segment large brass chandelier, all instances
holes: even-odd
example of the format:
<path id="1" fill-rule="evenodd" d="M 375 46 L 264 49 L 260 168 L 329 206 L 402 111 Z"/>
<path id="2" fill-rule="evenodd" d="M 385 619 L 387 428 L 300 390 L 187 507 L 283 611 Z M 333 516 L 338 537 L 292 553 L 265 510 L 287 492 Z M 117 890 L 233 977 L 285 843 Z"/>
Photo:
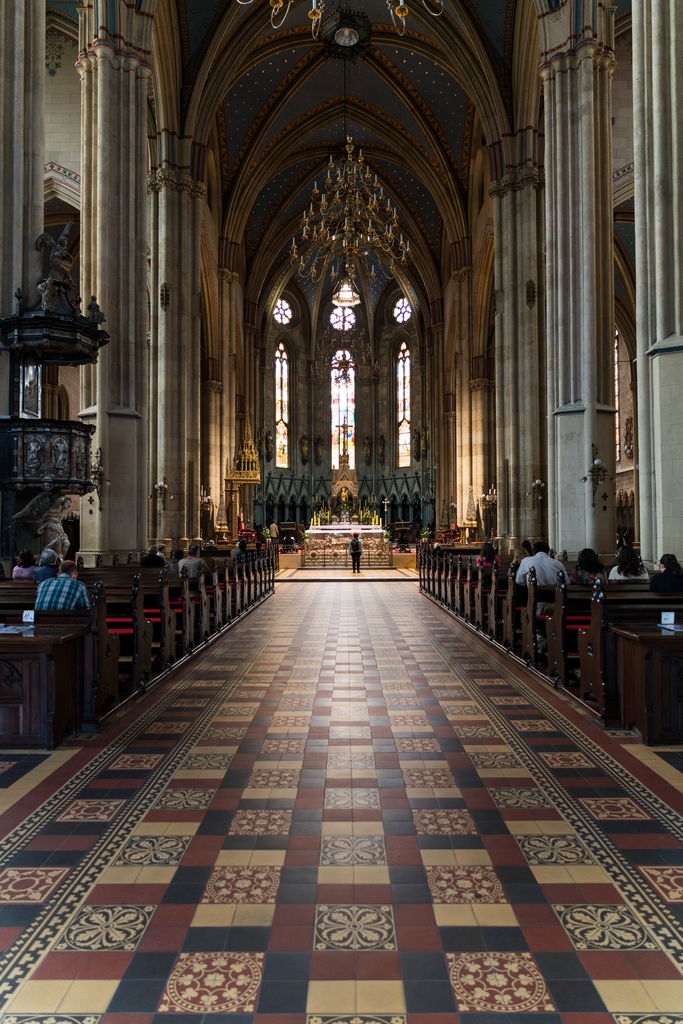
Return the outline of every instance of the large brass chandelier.
<path id="1" fill-rule="evenodd" d="M 410 12 L 406 3 L 401 0 L 386 0 L 386 4 L 394 25 L 400 36 L 405 35 L 406 27 L 406 20 Z M 281 28 L 284 24 L 290 9 L 292 0 L 269 0 L 271 11 L 271 26 L 276 30 Z M 321 26 L 325 9 L 325 0 L 311 0 L 312 6 L 308 13 L 313 38 L 317 39 L 320 34 Z M 358 34 L 351 28 L 342 26 L 335 32 L 335 42 L 340 46 L 353 47 L 358 41 Z M 444 10 L 443 0 L 434 0 L 428 4 L 427 0 L 422 0 L 423 5 L 430 15 L 434 17 L 440 16 Z M 254 0 L 237 0 L 242 5 L 250 5 Z"/>
<path id="2" fill-rule="evenodd" d="M 397 264 L 405 265 L 411 256 L 410 241 L 400 232 L 398 214 L 377 177 L 362 160 L 362 148 L 355 157 L 352 136 L 346 136 L 346 158 L 336 163 L 331 155 L 322 191 L 314 184 L 310 204 L 303 214 L 301 225 L 300 253 L 295 236 L 290 249 L 291 262 L 297 265 L 300 277 L 316 280 L 330 268 L 332 280 L 342 272 L 353 282 L 357 260 L 364 259 L 371 279 L 376 278 L 378 266 L 388 278 L 393 276 Z"/>

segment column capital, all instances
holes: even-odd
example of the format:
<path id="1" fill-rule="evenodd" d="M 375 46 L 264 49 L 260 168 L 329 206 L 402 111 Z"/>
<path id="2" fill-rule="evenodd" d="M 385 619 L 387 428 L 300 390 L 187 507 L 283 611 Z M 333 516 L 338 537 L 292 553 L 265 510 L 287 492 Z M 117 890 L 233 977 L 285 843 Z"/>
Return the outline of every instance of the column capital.
<path id="1" fill-rule="evenodd" d="M 184 193 L 194 198 L 203 198 L 206 190 L 204 184 L 195 180 L 188 174 L 168 168 L 154 170 L 148 174 L 147 181 L 148 191 L 158 193 L 166 189 L 179 193 Z"/>
<path id="2" fill-rule="evenodd" d="M 485 378 L 475 378 L 468 381 L 470 392 L 493 392 L 495 389 L 495 381 Z"/>
<path id="3" fill-rule="evenodd" d="M 235 284 L 239 283 L 240 277 L 239 273 L 224 267 L 220 267 L 217 272 L 219 280 L 223 280 L 231 284 Z"/>
<path id="4" fill-rule="evenodd" d="M 509 173 L 504 176 L 499 180 L 493 182 L 489 189 L 489 195 L 494 198 L 502 198 L 512 192 L 520 191 L 529 187 L 541 192 L 545 186 L 545 177 L 542 167 L 534 168 L 527 168 Z"/>

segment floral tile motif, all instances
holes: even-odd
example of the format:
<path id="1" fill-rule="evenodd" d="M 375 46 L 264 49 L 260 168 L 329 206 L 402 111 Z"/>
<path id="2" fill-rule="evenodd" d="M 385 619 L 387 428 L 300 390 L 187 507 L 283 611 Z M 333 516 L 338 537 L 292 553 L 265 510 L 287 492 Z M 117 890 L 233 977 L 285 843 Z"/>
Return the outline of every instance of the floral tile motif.
<path id="1" fill-rule="evenodd" d="M 553 806 L 540 788 L 502 787 L 492 787 L 488 791 L 497 806 L 503 808 L 548 808 Z"/>
<path id="2" fill-rule="evenodd" d="M 343 788 L 329 788 L 325 790 L 324 807 L 328 809 L 376 809 L 380 807 L 379 792 L 377 788 Z"/>
<path id="3" fill-rule="evenodd" d="M 362 769 L 374 770 L 375 766 L 375 762 L 374 755 L 370 753 L 354 753 L 348 754 L 328 753 L 327 770 L 364 770 Z"/>
<path id="4" fill-rule="evenodd" d="M 292 810 L 237 810 L 230 826 L 229 835 L 284 835 L 289 833 L 292 825 Z"/>
<path id="5" fill-rule="evenodd" d="M 272 717 L 271 728 L 308 729 L 310 723 L 311 713 L 299 714 L 287 712 L 275 712 Z"/>
<path id="6" fill-rule="evenodd" d="M 512 706 L 521 705 L 528 706 L 530 703 L 528 699 L 520 696 L 495 696 L 495 695 L 490 698 L 494 704 L 502 706 Z"/>
<path id="7" fill-rule="evenodd" d="M 390 713 L 390 721 L 392 729 L 408 728 L 412 728 L 416 727 L 425 729 L 430 728 L 426 713 Z"/>
<path id="8" fill-rule="evenodd" d="M 326 1015 L 310 1014 L 307 1017 L 306 1024 L 406 1024 L 407 1017 L 403 1014 L 377 1015 L 361 1014 Z"/>
<path id="9" fill-rule="evenodd" d="M 471 953 L 446 953 L 446 960 L 458 1012 L 488 1013 L 553 1012 L 555 1008 L 542 975 L 535 962 L 531 953 L 499 953 L 475 952 Z"/>
<path id="10" fill-rule="evenodd" d="M 54 948 L 58 951 L 72 950 L 93 952 L 100 951 L 128 951 L 136 949 L 156 909 L 156 905 L 85 905 L 77 913 L 66 929 Z"/>
<path id="11" fill-rule="evenodd" d="M 234 700 L 262 700 L 267 695 L 267 689 L 261 689 L 246 687 L 235 691 L 232 696 Z"/>
<path id="12" fill-rule="evenodd" d="M 154 806 L 160 808 L 178 810 L 193 809 L 202 810 L 208 808 L 215 794 L 215 789 L 167 788 L 160 796 Z"/>
<path id="13" fill-rule="evenodd" d="M 188 770 L 212 770 L 227 771 L 233 756 L 232 754 L 201 754 L 193 753 L 188 756 L 182 764 L 182 768 Z"/>
<path id="14" fill-rule="evenodd" d="M 397 950 L 397 944 L 392 905 L 383 905 L 337 904 L 337 905 L 317 905 L 314 934 L 314 950 Z"/>
<path id="15" fill-rule="evenodd" d="M 639 868 L 646 878 L 657 890 L 667 903 L 683 903 L 683 866 L 665 867 L 652 866 Z"/>
<path id="16" fill-rule="evenodd" d="M 129 838 L 114 862 L 116 866 L 132 865 L 137 866 L 178 866 L 182 859 L 192 839 L 192 835 L 178 835 L 163 834 L 159 835 L 135 835 Z"/>
<path id="17" fill-rule="evenodd" d="M 150 724 L 145 730 L 146 734 L 182 734 L 191 723 L 187 721 L 157 721 Z"/>
<path id="18" fill-rule="evenodd" d="M 511 752 L 501 751 L 503 752 L 471 752 L 469 756 L 475 768 L 480 769 L 505 768 L 511 768 L 518 767 L 520 763 L 516 756 Z"/>
<path id="19" fill-rule="evenodd" d="M 130 771 L 135 770 L 153 770 L 162 759 L 163 755 L 139 754 L 125 754 L 118 757 L 112 764 L 108 766 L 108 770 Z"/>
<path id="20" fill-rule="evenodd" d="M 649 936 L 646 930 L 627 906 L 623 904 L 608 905 L 571 904 L 569 905 L 555 905 L 554 909 L 575 947 L 580 950 L 613 950 L 658 949 L 657 945 Z"/>
<path id="21" fill-rule="evenodd" d="M 331 718 L 338 718 L 359 719 L 368 717 L 368 707 L 366 702 L 349 703 L 345 702 L 336 703 L 333 701 L 331 709 Z"/>
<path id="22" fill-rule="evenodd" d="M 430 866 L 426 868 L 428 882 L 434 903 L 458 904 L 463 903 L 508 903 L 494 868 L 487 866 L 445 866 Z"/>
<path id="23" fill-rule="evenodd" d="M 438 688 L 434 685 L 431 686 L 435 697 L 440 701 L 446 699 L 464 699 L 466 695 L 465 691 L 460 688 Z"/>
<path id="24" fill-rule="evenodd" d="M 509 719 L 519 732 L 544 732 L 549 731 L 554 732 L 558 731 L 552 723 L 545 719 Z"/>
<path id="25" fill-rule="evenodd" d="M 456 703 L 447 703 L 441 705 L 444 713 L 449 717 L 462 717 L 485 716 L 485 713 L 480 706 L 472 702 L 460 702 Z"/>
<path id="26" fill-rule="evenodd" d="M 122 807 L 125 801 L 121 799 L 115 800 L 77 799 L 70 804 L 60 815 L 56 817 L 54 821 L 85 821 L 108 822 L 112 820 Z"/>
<path id="27" fill-rule="evenodd" d="M 0 774 L 14 767 L 17 762 L 9 761 L 0 761 Z"/>
<path id="28" fill-rule="evenodd" d="M 314 694 L 312 694 L 308 697 L 281 697 L 278 703 L 278 710 L 292 709 L 307 710 L 312 710 L 314 699 Z"/>
<path id="29" fill-rule="evenodd" d="M 584 768 L 595 767 L 594 763 L 584 754 L 579 751 L 568 751 L 566 752 L 541 752 L 540 756 L 545 760 L 549 767 L 554 768 Z"/>
<path id="30" fill-rule="evenodd" d="M 643 1013 L 619 1013 L 613 1014 L 613 1018 L 616 1024 L 683 1024 L 683 1014 L 673 1013 L 668 1013 L 661 1014 L 656 1012 L 641 1014 Z M 5 1016 L 5 1022 L 9 1018 Z"/>
<path id="31" fill-rule="evenodd" d="M 363 866 L 386 865 L 386 853 L 384 837 L 380 835 L 336 835 L 328 836 L 322 835 L 320 866 Z"/>
<path id="32" fill-rule="evenodd" d="M 7 904 L 38 904 L 44 902 L 57 887 L 70 868 L 8 867 L 0 871 L 0 906 Z"/>
<path id="33" fill-rule="evenodd" d="M 306 748 L 306 739 L 267 739 L 262 742 L 261 752 L 266 753 L 304 753 Z"/>
<path id="34" fill-rule="evenodd" d="M 592 798 L 579 798 L 581 802 L 595 820 L 650 820 L 650 816 L 634 801 L 627 797 L 596 797 Z"/>
<path id="35" fill-rule="evenodd" d="M 395 743 L 397 751 L 403 753 L 436 752 L 440 752 L 441 748 L 438 740 L 427 738 L 396 738 Z"/>
<path id="36" fill-rule="evenodd" d="M 246 728 L 225 727 L 215 726 L 211 725 L 202 734 L 202 739 L 214 739 L 219 740 L 238 739 L 242 739 L 246 732 Z"/>
<path id="37" fill-rule="evenodd" d="M 260 705 L 255 703 L 235 704 L 230 703 L 222 706 L 218 713 L 219 717 L 232 719 L 243 718 L 252 718 L 258 712 Z"/>
<path id="38" fill-rule="evenodd" d="M 516 835 L 515 837 L 529 865 L 572 865 L 590 863 L 594 863 L 593 859 L 575 835 L 545 835 Z"/>
<path id="39" fill-rule="evenodd" d="M 369 726 L 349 726 L 345 727 L 341 726 L 331 726 L 329 730 L 330 739 L 371 739 L 371 731 Z"/>
<path id="40" fill-rule="evenodd" d="M 417 697 L 388 697 L 386 701 L 387 706 L 391 709 L 412 708 L 421 708 L 421 700 Z"/>
<path id="41" fill-rule="evenodd" d="M 247 785 L 250 788 L 295 788 L 299 786 L 300 771 L 295 769 L 258 769 L 253 771 L 249 778 Z"/>
<path id="42" fill-rule="evenodd" d="M 269 866 L 244 867 L 240 866 L 219 866 L 213 869 L 201 900 L 201 904 L 225 904 L 242 903 L 259 904 L 276 902 L 277 893 L 280 882 L 280 868 Z"/>
<path id="43" fill-rule="evenodd" d="M 13 1014 L 5 1013 L 3 1017 L 3 1024 L 99 1024 L 102 1014 L 41 1013 L 33 1014 Z"/>
<path id="44" fill-rule="evenodd" d="M 499 733 L 493 725 L 455 725 L 454 730 L 457 736 L 461 738 L 491 738 L 498 737 Z"/>
<path id="45" fill-rule="evenodd" d="M 455 788 L 456 784 L 455 780 L 450 770 L 446 769 L 405 769 L 402 771 L 404 782 L 406 787 L 418 788 Z"/>
<path id="46" fill-rule="evenodd" d="M 158 1012 L 198 1014 L 207 1013 L 223 1013 L 246 1014 L 255 1012 L 257 998 L 263 975 L 265 953 L 219 952 L 199 953 L 180 953 L 167 984 L 158 1007 Z"/>
<path id="47" fill-rule="evenodd" d="M 215 689 L 222 687 L 225 682 L 218 680 L 205 680 L 199 679 L 190 684 L 190 688 Z"/>
<path id="48" fill-rule="evenodd" d="M 472 676 L 470 680 L 477 685 L 483 687 L 504 687 L 510 686 L 510 683 L 504 679 L 500 678 L 488 678 Z"/>
<path id="49" fill-rule="evenodd" d="M 185 698 L 179 698 L 172 703 L 172 708 L 198 708 L 205 707 L 208 702 L 208 698 L 201 698 L 187 697 Z"/>
<path id="50" fill-rule="evenodd" d="M 417 834 L 453 835 L 458 834 L 476 834 L 477 831 L 473 820 L 469 812 L 463 809 L 420 809 L 411 811 Z"/>

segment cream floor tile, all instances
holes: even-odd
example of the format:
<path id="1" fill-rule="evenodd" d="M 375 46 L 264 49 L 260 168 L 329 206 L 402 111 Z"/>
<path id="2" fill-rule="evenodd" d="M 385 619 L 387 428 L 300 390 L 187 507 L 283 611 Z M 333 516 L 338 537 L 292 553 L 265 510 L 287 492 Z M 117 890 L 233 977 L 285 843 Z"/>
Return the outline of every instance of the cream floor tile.
<path id="1" fill-rule="evenodd" d="M 533 866 L 532 864 L 531 869 L 538 884 L 570 884 L 575 881 L 571 876 L 567 868 L 559 865 L 551 865 Z"/>
<path id="2" fill-rule="evenodd" d="M 458 904 L 454 905 L 440 904 L 434 904 L 433 909 L 437 927 L 477 927 L 477 923 L 472 906 L 468 904 Z"/>
<path id="3" fill-rule="evenodd" d="M 570 824 L 563 820 L 544 820 L 536 822 L 542 834 L 551 835 L 557 835 L 574 834 L 574 830 Z"/>
<path id="4" fill-rule="evenodd" d="M 401 981 L 372 980 L 356 981 L 356 1005 L 355 1009 L 357 1013 L 406 1013 L 406 1006 L 403 985 Z"/>
<path id="5" fill-rule="evenodd" d="M 287 850 L 255 850 L 251 852 L 251 858 L 249 862 L 250 866 L 260 866 L 264 865 L 275 866 L 284 866 Z M 228 851 L 220 851 L 223 852 L 230 852 Z"/>
<path id="6" fill-rule="evenodd" d="M 641 983 L 654 1003 L 656 1010 L 666 1012 L 683 1012 L 683 979 L 679 980 L 642 980 Z"/>
<path id="7" fill-rule="evenodd" d="M 490 856 L 486 850 L 474 849 L 468 850 L 466 849 L 454 850 L 456 864 L 461 865 L 491 865 L 491 860 Z"/>
<path id="8" fill-rule="evenodd" d="M 234 917 L 236 906 L 235 904 L 223 904 L 219 905 L 207 904 L 200 904 L 196 908 L 191 925 L 193 927 L 220 927 L 225 928 L 231 926 Z"/>
<path id="9" fill-rule="evenodd" d="M 105 1012 L 119 984 L 118 980 L 85 980 L 79 979 L 72 982 L 60 1003 L 58 1008 L 60 1012 L 81 1013 L 101 1013 Z"/>
<path id="10" fill-rule="evenodd" d="M 353 866 L 353 881 L 355 885 L 384 884 L 390 884 L 390 875 L 388 866 L 374 865 L 366 866 Z"/>
<path id="11" fill-rule="evenodd" d="M 424 866 L 447 865 L 454 865 L 458 863 L 455 856 L 456 851 L 449 849 L 424 849 L 420 851 Z"/>
<path id="12" fill-rule="evenodd" d="M 232 922 L 232 927 L 271 927 L 273 922 L 276 906 L 275 902 L 271 904 L 237 904 Z"/>
<path id="13" fill-rule="evenodd" d="M 138 824 L 133 831 L 133 834 L 142 835 L 194 835 L 199 827 L 200 822 L 147 822 L 143 821 Z"/>
<path id="14" fill-rule="evenodd" d="M 253 851 L 249 850 L 220 850 L 214 863 L 218 866 L 226 866 L 230 865 L 235 866 L 246 866 L 250 865 Z"/>
<path id="15" fill-rule="evenodd" d="M 310 981 L 308 987 L 306 1013 L 356 1013 L 356 981 L 349 980 L 347 981 Z"/>
<path id="16" fill-rule="evenodd" d="M 608 1011 L 612 1013 L 619 1012 L 647 1012 L 657 1009 L 650 994 L 641 981 L 621 979 L 619 980 L 595 980 L 594 984 Z M 661 982 L 653 982 L 654 985 L 664 984 Z M 677 1008 L 681 1007 L 680 1001 Z"/>
<path id="17" fill-rule="evenodd" d="M 473 907 L 474 916 L 478 926 L 483 927 L 519 927 L 518 922 L 515 916 L 512 906 L 508 904 L 486 904 L 478 905 L 474 904 Z"/>
<path id="18" fill-rule="evenodd" d="M 36 1013 L 41 1012 L 52 1013 L 56 1011 L 72 983 L 70 979 L 64 980 L 28 980 L 8 1003 L 5 1008 L 13 1013 L 21 1012 Z"/>
<path id="19" fill-rule="evenodd" d="M 216 779 L 221 780 L 225 774 L 225 770 L 211 769 L 180 769 L 171 777 L 175 779 L 204 779 L 202 780 Z"/>
<path id="20" fill-rule="evenodd" d="M 579 865 L 571 865 L 567 867 L 568 872 L 573 882 L 581 884 L 604 883 L 610 883 L 611 879 L 605 870 L 599 865 L 585 864 Z"/>
<path id="21" fill-rule="evenodd" d="M 317 880 L 318 884 L 353 884 L 354 869 L 353 866 L 319 866 Z"/>

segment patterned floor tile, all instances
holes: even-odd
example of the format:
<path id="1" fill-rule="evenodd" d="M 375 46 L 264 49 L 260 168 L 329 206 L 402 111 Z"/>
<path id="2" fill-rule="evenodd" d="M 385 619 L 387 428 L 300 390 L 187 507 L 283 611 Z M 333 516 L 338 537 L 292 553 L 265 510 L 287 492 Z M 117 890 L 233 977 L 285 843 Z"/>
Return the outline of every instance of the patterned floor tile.
<path id="1" fill-rule="evenodd" d="M 647 879 L 668 903 L 683 903 L 683 866 L 669 867 L 658 867 L 641 867 L 640 869 Z"/>
<path id="2" fill-rule="evenodd" d="M 421 700 L 416 697 L 388 697 L 386 701 L 387 707 L 390 709 L 413 708 L 417 708 L 421 707 Z"/>
<path id="3" fill-rule="evenodd" d="M 406 787 L 417 788 L 456 788 L 456 783 L 452 774 L 449 770 L 431 769 L 419 770 L 421 769 L 403 769 L 403 777 Z"/>
<path id="4" fill-rule="evenodd" d="M 580 950 L 654 950 L 659 948 L 630 909 L 624 904 L 608 905 L 572 904 L 554 906 L 555 911 L 576 948 Z"/>
<path id="5" fill-rule="evenodd" d="M 454 729 L 457 736 L 461 738 L 494 738 L 500 735 L 497 729 L 491 725 L 459 725 L 455 724 Z"/>
<path id="6" fill-rule="evenodd" d="M 198 708 L 205 707 L 208 703 L 208 698 L 201 698 L 187 697 L 185 698 L 179 698 L 174 701 L 171 706 L 173 709 L 178 708 Z"/>
<path id="7" fill-rule="evenodd" d="M 79 910 L 54 947 L 58 951 L 86 951 L 90 952 L 111 951 L 128 951 L 136 949 L 157 908 L 153 905 L 86 905 Z"/>
<path id="8" fill-rule="evenodd" d="M 392 729 L 399 729 L 416 728 L 424 730 L 431 729 L 426 714 L 422 713 L 390 713 L 390 721 Z"/>
<path id="9" fill-rule="evenodd" d="M 191 722 L 175 721 L 158 721 L 150 724 L 148 728 L 145 730 L 147 734 L 164 734 L 173 735 L 182 734 L 189 726 Z"/>
<path id="10" fill-rule="evenodd" d="M 588 863 L 593 863 L 593 859 L 577 837 L 572 835 L 516 835 L 516 839 L 525 857 L 530 865 L 572 865 Z"/>
<path id="11" fill-rule="evenodd" d="M 509 696 L 504 695 L 498 696 L 493 695 L 490 699 L 494 704 L 502 706 L 516 706 L 520 705 L 529 706 L 529 701 L 527 698 L 513 695 Z"/>
<path id="12" fill-rule="evenodd" d="M 212 770 L 227 771 L 233 757 L 233 754 L 204 754 L 192 753 L 183 761 L 182 768 L 189 770 Z"/>
<path id="13" fill-rule="evenodd" d="M 292 825 L 292 812 L 288 810 L 237 810 L 230 825 L 229 835 L 283 835 L 289 833 Z"/>
<path id="14" fill-rule="evenodd" d="M 362 1014 L 308 1014 L 306 1020 L 306 1024 L 406 1024 L 407 1019 L 405 1014 Z"/>
<path id="15" fill-rule="evenodd" d="M 314 937 L 314 950 L 380 951 L 396 950 L 397 942 L 392 905 L 368 905 L 338 904 L 336 905 L 317 905 L 316 910 Z"/>
<path id="16" fill-rule="evenodd" d="M 113 863 L 117 866 L 131 865 L 136 866 L 175 866 L 179 865 L 192 838 L 192 835 L 178 835 L 163 834 L 159 835 L 134 835 L 126 843 Z"/>
<path id="17" fill-rule="evenodd" d="M 295 788 L 299 785 L 300 771 L 293 769 L 257 769 L 251 774 L 247 783 L 248 788 L 265 788 L 269 789 L 284 788 Z"/>
<path id="18" fill-rule="evenodd" d="M 255 1011 L 257 998 L 262 980 L 265 955 L 261 953 L 228 952 L 224 953 L 181 953 L 169 979 L 158 1007 L 158 1012 L 195 1014 L 216 1013 L 247 1014 Z"/>
<path id="19" fill-rule="evenodd" d="M 405 753 L 438 752 L 441 750 L 438 740 L 427 738 L 397 738 L 395 741 L 397 751 Z"/>
<path id="20" fill-rule="evenodd" d="M 0 906 L 8 904 L 39 904 L 44 902 L 57 887 L 68 872 L 69 868 L 13 867 L 7 867 L 0 871 Z"/>
<path id="21" fill-rule="evenodd" d="M 257 699 L 262 700 L 267 694 L 267 689 L 261 689 L 248 687 L 236 690 L 232 696 L 236 700 L 243 700 L 241 699 L 253 700 Z"/>
<path id="22" fill-rule="evenodd" d="M 386 861 L 385 841 L 383 835 L 323 835 L 321 847 L 320 866 L 385 865 Z"/>
<path id="23" fill-rule="evenodd" d="M 477 830 L 469 811 L 458 809 L 421 809 L 412 811 L 413 820 L 418 834 L 426 835 L 430 834 L 439 835 L 475 834 Z"/>
<path id="24" fill-rule="evenodd" d="M 9 770 L 15 766 L 16 762 L 12 761 L 0 761 L 0 774 L 8 770 Z"/>
<path id="25" fill-rule="evenodd" d="M 274 712 L 270 728 L 275 729 L 306 729 L 309 727 L 311 714 L 299 714 L 287 712 Z"/>
<path id="26" fill-rule="evenodd" d="M 110 765 L 108 770 L 126 771 L 143 770 L 151 770 L 155 768 L 162 759 L 162 755 L 140 754 L 124 754 L 119 757 Z"/>
<path id="27" fill-rule="evenodd" d="M 210 725 L 202 734 L 202 739 L 225 740 L 238 740 L 243 738 L 246 732 L 246 728 L 242 728 L 223 726 L 218 726 Z"/>
<path id="28" fill-rule="evenodd" d="M 515 728 L 520 732 L 536 732 L 557 731 L 554 725 L 546 719 L 510 719 Z"/>
<path id="29" fill-rule="evenodd" d="M 59 815 L 54 820 L 58 822 L 80 821 L 85 822 L 89 821 L 96 822 L 108 822 L 112 820 L 123 806 L 125 800 L 111 800 L 79 799 L 74 801 Z"/>
<path id="30" fill-rule="evenodd" d="M 375 759 L 373 754 L 367 753 L 353 753 L 349 754 L 329 753 L 327 761 L 327 768 L 330 770 L 342 770 L 347 769 L 356 770 L 369 769 L 374 770 L 375 766 Z"/>
<path id="31" fill-rule="evenodd" d="M 446 959 L 458 1012 L 493 1013 L 553 1012 L 555 1008 L 541 973 L 530 953 L 496 953 L 475 952 L 471 953 L 446 953 Z"/>
<path id="32" fill-rule="evenodd" d="M 260 704 L 237 704 L 229 703 L 222 706 L 219 712 L 217 713 L 219 717 L 232 719 L 245 718 L 253 718 L 259 709 Z"/>
<path id="33" fill-rule="evenodd" d="M 573 768 L 594 767 L 594 763 L 584 754 L 578 751 L 569 751 L 567 752 L 540 752 L 542 757 L 551 768 Z"/>
<path id="34" fill-rule="evenodd" d="M 162 793 L 154 806 L 158 808 L 178 810 L 193 809 L 206 809 L 210 804 L 216 790 L 210 789 L 170 788 Z"/>
<path id="35" fill-rule="evenodd" d="M 346 788 L 339 787 L 325 789 L 324 805 L 325 809 L 334 809 L 338 810 L 349 809 L 376 809 L 380 808 L 379 790 L 375 788 Z"/>
<path id="36" fill-rule="evenodd" d="M 627 797 L 591 797 L 587 798 L 579 798 L 581 802 L 595 820 L 605 821 L 614 820 L 649 820 L 650 816 L 633 800 Z"/>
<path id="37" fill-rule="evenodd" d="M 265 739 L 261 746 L 262 753 L 304 753 L 306 746 L 306 739 Z"/>
<path id="38" fill-rule="evenodd" d="M 330 739 L 370 739 L 372 734 L 369 726 L 356 726 L 352 727 L 340 726 L 330 726 L 329 733 Z"/>
<path id="39" fill-rule="evenodd" d="M 488 791 L 497 806 L 503 808 L 548 808 L 553 806 L 540 788 L 504 787 L 491 787 Z"/>
<path id="40" fill-rule="evenodd" d="M 477 704 L 472 702 L 459 702 L 457 703 L 446 703 L 441 705 L 444 713 L 449 717 L 486 717 L 485 711 Z"/>
<path id="41" fill-rule="evenodd" d="M 266 903 L 274 903 L 277 897 L 277 893 L 280 882 L 280 868 L 269 866 L 243 867 L 234 866 L 221 866 L 213 869 L 201 900 L 201 904 Z"/>
<path id="42" fill-rule="evenodd" d="M 445 865 L 426 867 L 427 878 L 433 902 L 449 904 L 472 903 L 507 903 L 502 886 L 494 868 L 486 866 L 457 866 Z"/>
<path id="43" fill-rule="evenodd" d="M 668 1013 L 662 1014 L 655 1012 L 650 1013 L 614 1013 L 613 1017 L 615 1024 L 683 1024 L 683 1013 Z"/>
<path id="44" fill-rule="evenodd" d="M 481 769 L 508 768 L 519 767 L 520 763 L 516 756 L 510 752 L 479 752 L 481 753 L 470 752 L 469 756 L 475 768 Z"/>

